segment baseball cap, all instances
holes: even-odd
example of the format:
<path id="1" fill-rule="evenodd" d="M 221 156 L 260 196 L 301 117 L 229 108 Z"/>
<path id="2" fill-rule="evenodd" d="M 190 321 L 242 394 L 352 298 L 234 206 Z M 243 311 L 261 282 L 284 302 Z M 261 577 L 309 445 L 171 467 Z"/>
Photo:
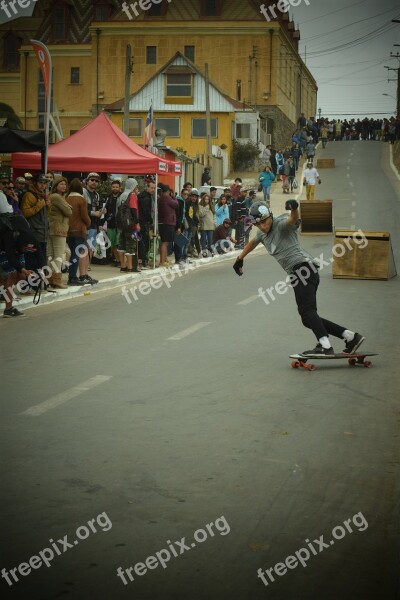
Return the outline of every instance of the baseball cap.
<path id="1" fill-rule="evenodd" d="M 24 177 L 17 177 L 16 181 L 14 182 L 18 184 L 22 183 L 25 184 L 26 181 Z"/>
<path id="2" fill-rule="evenodd" d="M 33 179 L 33 175 L 31 173 L 27 172 L 24 174 L 24 178 L 27 179 Z"/>
<path id="3" fill-rule="evenodd" d="M 91 179 L 98 179 L 100 182 L 100 178 L 101 179 L 99 174 L 95 172 L 90 172 L 92 173 L 89 173 L 86 179 L 88 180 Z"/>
<path id="4" fill-rule="evenodd" d="M 48 180 L 46 176 L 42 174 L 38 174 L 36 178 L 37 183 L 48 183 Z"/>

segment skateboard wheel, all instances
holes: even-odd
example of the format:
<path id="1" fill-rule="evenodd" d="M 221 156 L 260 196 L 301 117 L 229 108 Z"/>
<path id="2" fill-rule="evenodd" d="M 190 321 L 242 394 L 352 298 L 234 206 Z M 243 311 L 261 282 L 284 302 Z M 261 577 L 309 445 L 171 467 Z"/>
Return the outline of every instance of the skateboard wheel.
<path id="1" fill-rule="evenodd" d="M 372 362 L 367 360 L 368 361 L 364 361 L 364 363 L 363 363 L 366 368 L 370 368 L 372 366 Z"/>
<path id="2" fill-rule="evenodd" d="M 293 369 L 294 368 L 298 368 L 300 365 L 301 364 L 297 361 L 292 361 L 291 365 Z"/>
<path id="3" fill-rule="evenodd" d="M 357 361 L 358 360 L 354 358 L 350 358 L 349 357 L 348 362 L 350 366 L 355 366 Z"/>
<path id="4" fill-rule="evenodd" d="M 313 364 L 308 364 L 310 365 L 305 365 L 306 368 L 311 371 L 315 371 L 316 370 L 316 366 Z"/>

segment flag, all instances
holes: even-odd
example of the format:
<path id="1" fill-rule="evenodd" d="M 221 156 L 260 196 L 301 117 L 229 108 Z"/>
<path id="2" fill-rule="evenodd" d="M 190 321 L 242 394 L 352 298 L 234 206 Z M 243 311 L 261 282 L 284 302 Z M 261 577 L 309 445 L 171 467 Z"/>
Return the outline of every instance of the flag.
<path id="1" fill-rule="evenodd" d="M 154 147 L 153 146 L 154 132 L 154 127 L 153 108 L 151 103 L 150 107 L 146 120 L 145 130 L 144 135 L 144 145 L 150 148 Z"/>
<path id="2" fill-rule="evenodd" d="M 49 139 L 50 123 L 51 101 L 52 79 L 52 63 L 50 53 L 47 47 L 42 42 L 35 40 L 30 40 L 39 63 L 43 78 L 46 96 L 46 123 L 45 127 L 46 145 L 44 160 L 44 171 L 47 172 L 48 151 Z"/>

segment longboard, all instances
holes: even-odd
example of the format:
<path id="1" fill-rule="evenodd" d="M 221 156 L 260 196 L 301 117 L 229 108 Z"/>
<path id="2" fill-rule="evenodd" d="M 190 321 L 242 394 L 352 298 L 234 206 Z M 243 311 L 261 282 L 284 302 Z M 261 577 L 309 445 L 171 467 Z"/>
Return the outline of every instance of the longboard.
<path id="1" fill-rule="evenodd" d="M 291 364 L 292 368 L 304 368 L 311 371 L 315 370 L 317 366 L 307 361 L 314 360 L 330 360 L 347 359 L 349 365 L 352 366 L 360 365 L 368 368 L 372 366 L 372 362 L 364 359 L 367 357 L 379 355 L 376 353 L 364 352 L 362 353 L 356 353 L 352 354 L 346 353 L 338 353 L 331 355 L 322 355 L 306 356 L 302 354 L 293 354 L 288 357 L 294 359 Z"/>

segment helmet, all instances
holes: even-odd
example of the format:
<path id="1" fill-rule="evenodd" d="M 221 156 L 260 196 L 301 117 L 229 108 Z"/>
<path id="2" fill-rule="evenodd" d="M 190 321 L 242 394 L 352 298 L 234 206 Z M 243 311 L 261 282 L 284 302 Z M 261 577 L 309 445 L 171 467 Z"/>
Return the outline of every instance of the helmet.
<path id="1" fill-rule="evenodd" d="M 250 216 L 253 218 L 255 223 L 258 223 L 268 218 L 269 217 L 273 217 L 272 211 L 265 202 L 254 202 L 250 208 Z"/>

